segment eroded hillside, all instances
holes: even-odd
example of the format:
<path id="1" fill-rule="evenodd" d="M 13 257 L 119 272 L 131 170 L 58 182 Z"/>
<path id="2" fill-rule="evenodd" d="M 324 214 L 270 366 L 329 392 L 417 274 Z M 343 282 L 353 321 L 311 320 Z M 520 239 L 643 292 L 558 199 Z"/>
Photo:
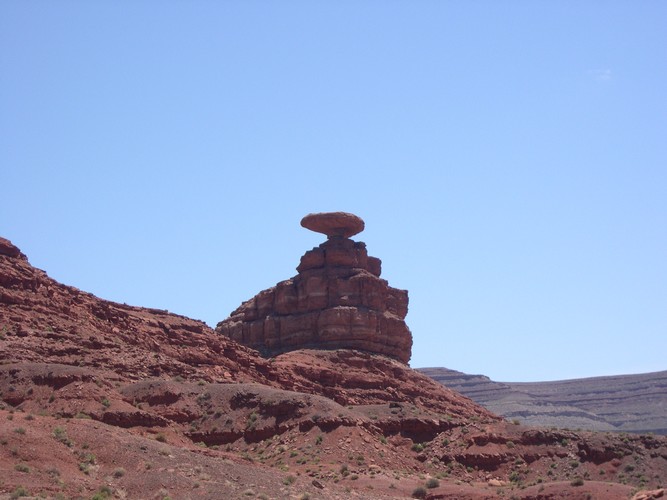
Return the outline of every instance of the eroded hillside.
<path id="1" fill-rule="evenodd" d="M 58 283 L 36 268 L 8 240 L 0 240 L 0 450 L 0 495 L 38 495 L 57 498 L 258 498 L 406 498 L 414 494 L 438 498 L 494 498 L 501 495 L 536 498 L 586 497 L 627 498 L 639 488 L 659 488 L 667 477 L 667 439 L 536 429 L 506 423 L 479 405 L 395 360 L 378 354 L 347 349 L 291 351 L 269 359 L 217 333 L 203 323 L 162 311 L 112 303 Z"/>

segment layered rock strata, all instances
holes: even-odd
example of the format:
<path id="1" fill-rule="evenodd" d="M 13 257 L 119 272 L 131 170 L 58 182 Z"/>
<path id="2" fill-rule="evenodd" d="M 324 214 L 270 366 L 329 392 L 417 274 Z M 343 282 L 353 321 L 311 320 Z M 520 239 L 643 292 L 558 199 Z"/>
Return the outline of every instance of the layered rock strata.
<path id="1" fill-rule="evenodd" d="M 408 292 L 390 287 L 386 280 L 380 278 L 381 260 L 368 256 L 365 243 L 352 241 L 347 235 L 355 234 L 363 229 L 364 225 L 361 219 L 351 214 L 337 213 L 310 214 L 301 221 L 303 226 L 327 235 L 328 240 L 302 256 L 296 276 L 260 293 L 236 309 L 228 319 L 217 324 L 216 331 L 238 342 L 256 349 L 265 356 L 273 356 L 281 353 L 304 348 L 327 349 L 356 349 L 388 356 L 404 363 L 408 362 L 411 356 L 412 336 L 404 320 L 408 310 Z"/>

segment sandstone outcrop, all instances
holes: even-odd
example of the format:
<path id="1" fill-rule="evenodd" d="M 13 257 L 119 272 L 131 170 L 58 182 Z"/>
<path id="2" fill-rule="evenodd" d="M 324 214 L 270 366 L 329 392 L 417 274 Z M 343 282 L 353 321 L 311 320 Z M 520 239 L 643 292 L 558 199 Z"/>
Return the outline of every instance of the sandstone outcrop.
<path id="1" fill-rule="evenodd" d="M 343 212 L 332 212 L 330 213 L 322 213 L 310 214 L 304 217 L 301 222 L 302 227 L 325 234 L 328 238 L 339 237 L 348 238 L 361 232 L 365 227 L 364 221 L 356 215 Z"/>
<path id="2" fill-rule="evenodd" d="M 348 238 L 364 229 L 364 222 L 354 214 L 336 213 L 310 214 L 302 219 L 302 226 L 328 235 L 327 241 L 303 255 L 297 269 L 298 275 L 256 295 L 233 312 L 230 317 L 217 325 L 216 331 L 238 342 L 258 350 L 265 356 L 273 356 L 281 353 L 303 348 L 330 349 L 349 348 L 385 355 L 405 363 L 409 361 L 411 354 L 412 336 L 404 320 L 408 310 L 408 291 L 392 288 L 381 277 L 381 260 L 368 256 L 365 244 Z"/>

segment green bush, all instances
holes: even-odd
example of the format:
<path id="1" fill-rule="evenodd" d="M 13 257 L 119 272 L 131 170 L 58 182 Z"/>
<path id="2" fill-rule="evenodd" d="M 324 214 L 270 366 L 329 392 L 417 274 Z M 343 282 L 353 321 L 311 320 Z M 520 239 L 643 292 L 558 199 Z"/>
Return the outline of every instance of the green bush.
<path id="1" fill-rule="evenodd" d="M 440 486 L 440 484 L 438 480 L 434 478 L 429 478 L 426 483 L 426 488 L 432 489 Z"/>

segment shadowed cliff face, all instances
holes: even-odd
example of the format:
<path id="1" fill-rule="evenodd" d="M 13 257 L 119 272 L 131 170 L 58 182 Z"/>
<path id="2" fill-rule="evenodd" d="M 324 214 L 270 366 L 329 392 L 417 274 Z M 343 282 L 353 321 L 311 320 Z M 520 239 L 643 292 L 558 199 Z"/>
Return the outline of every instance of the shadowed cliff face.
<path id="1" fill-rule="evenodd" d="M 216 331 L 234 340 L 257 350 L 267 357 L 302 348 L 325 349 L 357 349 L 390 357 L 407 364 L 411 356 L 412 336 L 404 320 L 408 310 L 408 291 L 392 288 L 381 277 L 381 260 L 368 256 L 365 244 L 339 235 L 349 233 L 337 226 L 326 242 L 305 253 L 297 269 L 298 275 L 256 295 L 233 312 L 230 317 L 217 325 Z M 313 218 L 317 221 L 316 214 L 303 219 Z"/>

